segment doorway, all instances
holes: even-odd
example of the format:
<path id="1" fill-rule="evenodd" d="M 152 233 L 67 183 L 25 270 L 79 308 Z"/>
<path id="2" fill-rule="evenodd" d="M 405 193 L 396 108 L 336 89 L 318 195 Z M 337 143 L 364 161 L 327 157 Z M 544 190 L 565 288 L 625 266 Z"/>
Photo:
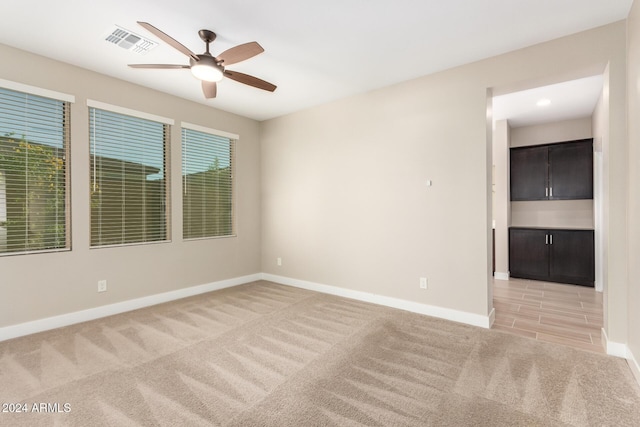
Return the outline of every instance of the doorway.
<path id="1" fill-rule="evenodd" d="M 547 341 L 564 343 L 592 351 L 604 351 L 601 342 L 601 332 L 604 322 L 603 298 L 602 211 L 602 135 L 606 133 L 607 110 L 603 89 L 605 76 L 597 75 L 495 96 L 492 100 L 493 126 L 492 204 L 495 263 L 491 293 L 496 315 L 494 328 Z M 594 196 L 592 200 L 540 201 L 511 202 L 510 198 L 509 179 L 509 148 L 547 144 L 574 140 L 593 137 L 594 143 Z M 538 281 L 511 278 L 509 271 L 509 253 L 508 244 L 509 228 L 515 226 L 567 228 L 584 228 L 594 230 L 595 276 L 595 289 Z"/>

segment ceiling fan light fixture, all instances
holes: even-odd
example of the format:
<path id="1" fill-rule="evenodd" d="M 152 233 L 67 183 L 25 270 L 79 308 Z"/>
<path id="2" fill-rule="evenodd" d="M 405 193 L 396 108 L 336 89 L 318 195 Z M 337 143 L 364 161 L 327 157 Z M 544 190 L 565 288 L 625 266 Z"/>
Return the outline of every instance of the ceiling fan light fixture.
<path id="1" fill-rule="evenodd" d="M 211 82 L 217 82 L 223 79 L 223 68 L 215 62 L 215 60 L 212 56 L 202 55 L 198 55 L 200 59 L 196 61 L 192 59 L 190 68 L 193 75 L 198 79 Z"/>
<path id="2" fill-rule="evenodd" d="M 551 100 L 547 98 L 542 98 L 544 99 L 541 99 L 535 104 L 539 107 L 545 107 L 550 105 L 551 104 Z"/>
<path id="3" fill-rule="evenodd" d="M 205 64 L 197 64 L 191 67 L 191 71 L 193 75 L 197 78 L 201 80 L 212 82 L 217 82 L 223 79 L 223 72 L 217 67 Z"/>

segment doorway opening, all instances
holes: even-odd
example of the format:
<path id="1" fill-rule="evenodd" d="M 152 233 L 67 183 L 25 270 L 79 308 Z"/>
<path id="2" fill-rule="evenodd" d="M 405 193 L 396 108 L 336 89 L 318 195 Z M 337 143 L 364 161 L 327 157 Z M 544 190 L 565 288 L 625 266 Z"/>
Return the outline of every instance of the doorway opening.
<path id="1" fill-rule="evenodd" d="M 605 90 L 606 73 L 515 91 L 493 91 L 492 106 L 492 190 L 493 278 L 490 293 L 496 315 L 495 328 L 543 340 L 569 344 L 595 351 L 602 350 L 601 331 L 604 322 L 603 297 L 604 292 L 602 236 L 603 231 L 602 210 L 602 191 L 603 169 L 602 159 L 603 137 L 607 131 L 608 108 Z M 559 200 L 549 196 L 533 200 L 512 200 L 510 184 L 510 149 L 518 147 L 532 147 L 587 139 L 593 140 L 593 197 Z M 595 261 L 593 289 L 553 283 L 551 279 L 528 280 L 510 276 L 510 230 L 515 228 L 561 230 L 592 230 L 594 238 L 593 251 Z"/>

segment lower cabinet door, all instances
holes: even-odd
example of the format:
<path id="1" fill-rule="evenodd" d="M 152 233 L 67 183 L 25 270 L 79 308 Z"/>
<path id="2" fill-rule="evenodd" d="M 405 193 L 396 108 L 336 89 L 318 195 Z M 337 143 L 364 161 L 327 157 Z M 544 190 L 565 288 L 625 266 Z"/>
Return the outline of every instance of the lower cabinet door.
<path id="1" fill-rule="evenodd" d="M 542 280 L 547 280 L 549 276 L 549 246 L 547 243 L 547 230 L 511 228 L 509 231 L 509 270 L 512 277 L 526 278 Z"/>
<path id="2" fill-rule="evenodd" d="M 549 267 L 550 280 L 559 282 L 576 284 L 588 286 L 594 286 L 595 272 L 594 239 L 594 235 L 593 231 L 587 230 L 549 230 L 549 246 L 550 250 Z"/>

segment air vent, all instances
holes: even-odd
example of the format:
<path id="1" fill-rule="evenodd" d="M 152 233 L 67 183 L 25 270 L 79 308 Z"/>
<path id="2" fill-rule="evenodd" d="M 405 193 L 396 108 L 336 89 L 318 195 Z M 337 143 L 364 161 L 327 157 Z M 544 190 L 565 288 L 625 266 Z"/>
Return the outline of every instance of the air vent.
<path id="1" fill-rule="evenodd" d="M 140 54 L 144 54 L 156 47 L 159 44 L 118 26 L 114 26 L 105 38 L 106 41 L 112 43 L 125 49 Z"/>

